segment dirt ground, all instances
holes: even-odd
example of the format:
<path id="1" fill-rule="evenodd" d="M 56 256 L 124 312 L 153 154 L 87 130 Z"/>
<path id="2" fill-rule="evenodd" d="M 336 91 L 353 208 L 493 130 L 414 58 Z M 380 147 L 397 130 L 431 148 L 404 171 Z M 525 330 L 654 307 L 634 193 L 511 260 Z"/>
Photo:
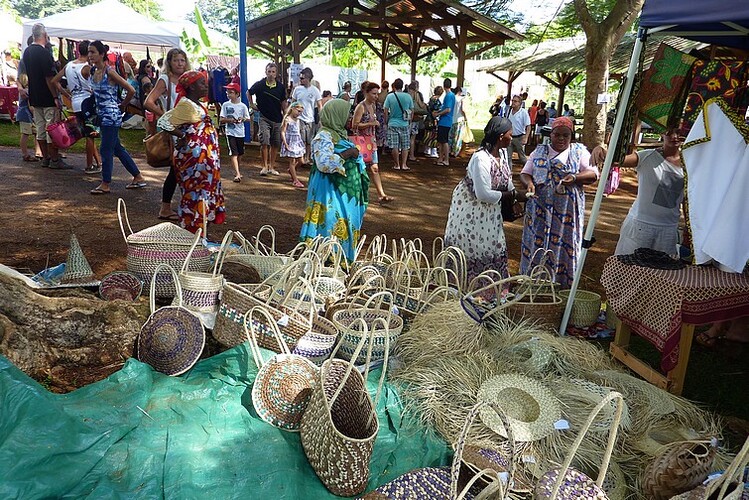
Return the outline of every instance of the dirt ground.
<path id="1" fill-rule="evenodd" d="M 88 191 L 97 185 L 98 177 L 83 174 L 85 160 L 81 154 L 69 154 L 67 160 L 75 170 L 59 171 L 42 168 L 39 163 L 23 163 L 17 148 L 0 148 L 0 166 L 4 179 L 0 186 L 0 195 L 4 201 L 0 216 L 0 263 L 25 271 L 36 272 L 65 260 L 71 232 L 75 233 L 95 273 L 100 277 L 111 271 L 126 268 L 126 245 L 119 226 L 116 208 L 119 196 L 126 201 L 130 224 L 137 231 L 160 222 L 156 217 L 161 196 L 161 187 L 167 171 L 147 166 L 142 151 L 130 151 L 150 185 L 137 191 L 124 189 L 130 177 L 116 159 L 111 195 L 91 196 Z M 453 189 L 463 174 L 472 149 L 467 149 L 449 168 L 434 166 L 434 159 L 421 157 L 409 173 L 394 171 L 389 156 L 382 161 L 381 171 L 386 192 L 397 199 L 387 207 L 371 202 L 366 214 L 362 232 L 371 236 L 383 233 L 390 238 L 421 238 L 429 249 L 433 239 L 443 234 Z M 224 182 L 227 211 L 226 225 L 209 227 L 209 239 L 219 242 L 228 228 L 252 236 L 264 224 L 274 225 L 277 235 L 277 250 L 286 252 L 295 245 L 301 227 L 306 191 L 293 188 L 287 176 L 259 177 L 259 147 L 249 145 L 241 164 L 244 177 L 242 183 Z M 602 292 L 599 280 L 604 261 L 613 252 L 618 236 L 618 229 L 636 193 L 636 177 L 632 174 L 625 174 L 619 191 L 604 200 L 596 234 L 597 241 L 588 254 L 581 288 Z M 505 225 L 512 272 L 517 270 L 520 249 L 521 223 L 516 221 Z M 233 178 L 228 161 L 223 161 L 224 178 Z M 594 199 L 594 186 L 588 186 L 588 209 Z M 309 171 L 302 168 L 300 177 L 306 183 Z M 369 199 L 376 200 L 378 195 L 372 186 Z M 516 162 L 514 169 L 517 184 L 520 165 Z M 285 173 L 286 165 L 279 163 L 278 170 Z"/>

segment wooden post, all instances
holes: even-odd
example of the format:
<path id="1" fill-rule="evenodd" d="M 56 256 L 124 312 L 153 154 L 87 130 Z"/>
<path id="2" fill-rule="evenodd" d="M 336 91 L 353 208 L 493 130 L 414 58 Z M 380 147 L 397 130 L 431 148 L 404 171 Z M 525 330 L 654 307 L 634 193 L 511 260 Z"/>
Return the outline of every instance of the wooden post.
<path id="1" fill-rule="evenodd" d="M 381 82 L 386 80 L 386 61 L 389 48 L 389 40 L 386 35 L 382 40 L 382 46 L 381 69 Z"/>
<path id="2" fill-rule="evenodd" d="M 457 32 L 459 29 L 458 42 L 458 60 L 457 81 L 456 86 L 463 86 L 465 73 L 465 62 L 467 38 L 468 30 L 462 26 L 455 26 Z"/>
<path id="3" fill-rule="evenodd" d="M 409 45 L 411 54 L 409 54 L 411 63 L 410 67 L 411 71 L 411 81 L 415 81 L 416 77 L 416 70 L 417 58 L 419 50 L 419 42 L 418 35 L 410 35 L 410 41 Z"/>
<path id="4" fill-rule="evenodd" d="M 299 27 L 299 21 L 297 17 L 292 18 L 291 30 L 292 48 L 292 52 L 293 62 L 299 65 L 300 61 L 300 50 Z"/>

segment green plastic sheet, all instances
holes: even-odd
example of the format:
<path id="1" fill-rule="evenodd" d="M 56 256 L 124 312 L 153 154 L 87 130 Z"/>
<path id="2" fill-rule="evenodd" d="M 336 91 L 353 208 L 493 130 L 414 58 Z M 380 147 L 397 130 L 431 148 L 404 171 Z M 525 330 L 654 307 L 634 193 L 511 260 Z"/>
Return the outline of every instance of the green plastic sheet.
<path id="1" fill-rule="evenodd" d="M 0 498 L 268 498 L 289 499 L 333 497 L 320 482 L 305 457 L 298 433 L 284 432 L 260 420 L 251 404 L 251 387 L 257 372 L 246 343 L 199 363 L 185 375 L 171 378 L 155 371 L 149 366 L 130 358 L 121 370 L 104 380 L 63 395 L 52 394 L 0 355 Z M 404 412 L 396 388 L 386 383 L 377 410 L 380 427 L 370 465 L 369 490 L 415 468 L 448 464 L 451 452 L 446 443 Z M 368 390 L 373 397 L 380 372 L 376 370 L 369 375 Z"/>

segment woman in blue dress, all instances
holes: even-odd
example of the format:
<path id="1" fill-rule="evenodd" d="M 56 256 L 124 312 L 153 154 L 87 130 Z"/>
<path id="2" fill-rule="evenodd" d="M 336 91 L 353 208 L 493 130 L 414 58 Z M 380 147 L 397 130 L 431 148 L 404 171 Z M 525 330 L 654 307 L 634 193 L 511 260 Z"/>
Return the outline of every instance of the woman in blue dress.
<path id="1" fill-rule="evenodd" d="M 348 140 L 345 125 L 349 115 L 350 107 L 349 103 L 340 99 L 331 99 L 322 109 L 320 116 L 321 129 L 311 142 L 313 161 L 310 174 L 306 207 L 299 241 L 308 241 L 318 236 L 335 236 L 342 245 L 347 261 L 353 262 L 364 216 L 368 203 L 368 193 L 370 181 L 366 171 L 366 167 L 355 145 Z"/>
<path id="2" fill-rule="evenodd" d="M 90 81 L 95 100 L 101 136 L 100 153 L 102 165 L 102 180 L 100 184 L 89 192 L 95 195 L 109 194 L 112 175 L 114 155 L 118 158 L 129 173 L 133 176 L 133 180 L 125 188 L 130 189 L 136 189 L 145 187 L 146 183 L 138 168 L 127 151 L 120 142 L 119 135 L 119 130 L 122 123 L 122 113 L 135 94 L 134 88 L 115 71 L 111 66 L 107 65 L 106 55 L 109 47 L 97 40 L 89 44 L 88 52 L 89 60 L 94 68 Z M 125 89 L 126 94 L 122 102 L 118 102 L 118 87 Z"/>

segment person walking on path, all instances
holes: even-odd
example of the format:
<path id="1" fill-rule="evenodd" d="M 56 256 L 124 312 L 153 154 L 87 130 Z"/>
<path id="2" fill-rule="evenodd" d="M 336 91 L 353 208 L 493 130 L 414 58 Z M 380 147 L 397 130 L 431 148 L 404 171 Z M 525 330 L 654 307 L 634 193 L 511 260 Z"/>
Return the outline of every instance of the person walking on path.
<path id="1" fill-rule="evenodd" d="M 529 138 L 531 127 L 531 122 L 529 114 L 525 109 L 521 107 L 522 99 L 519 95 L 513 95 L 511 102 L 511 106 L 507 113 L 507 117 L 513 125 L 513 130 L 512 141 L 507 150 L 508 161 L 512 162 L 513 152 L 516 152 L 521 163 L 525 164 L 527 158 L 524 150 Z"/>
<path id="2" fill-rule="evenodd" d="M 438 150 L 439 156 L 435 164 L 439 166 L 449 166 L 450 152 L 449 139 L 449 135 L 453 122 L 453 115 L 456 101 L 454 93 L 451 91 L 452 83 L 451 79 L 446 78 L 443 83 L 444 96 L 442 103 L 442 107 L 439 112 L 434 115 L 438 119 L 437 136 Z"/>
<path id="3" fill-rule="evenodd" d="M 275 168 L 276 158 L 281 145 L 281 126 L 285 109 L 287 105 L 287 97 L 285 85 L 281 81 L 277 81 L 278 66 L 272 62 L 267 64 L 265 69 L 266 77 L 253 84 L 247 92 L 250 106 L 253 110 L 258 110 L 260 114 L 259 123 L 258 138 L 261 144 L 261 152 L 263 165 L 260 174 L 264 176 L 269 174 L 280 175 Z M 253 101 L 253 95 L 257 100 L 257 105 Z"/>
<path id="4" fill-rule="evenodd" d="M 353 135 L 360 135 L 371 138 L 373 149 L 370 164 L 370 169 L 372 173 L 372 180 L 378 193 L 380 204 L 385 204 L 391 202 L 394 198 L 387 196 L 384 190 L 379 172 L 378 150 L 376 139 L 376 129 L 380 126 L 376 116 L 376 110 L 377 100 L 380 88 L 375 82 L 366 82 L 363 88 L 364 100 L 356 106 L 352 120 Z"/>
<path id="5" fill-rule="evenodd" d="M 36 138 L 43 156 L 41 166 L 53 169 L 71 169 L 62 159 L 58 150 L 47 133 L 47 126 L 60 120 L 61 99 L 57 95 L 56 87 L 52 80 L 56 73 L 55 63 L 51 53 L 46 47 L 48 37 L 45 26 L 37 22 L 32 28 L 33 43 L 25 49 L 22 59 L 28 81 L 29 106 L 33 108 L 34 121 L 37 133 Z"/>
<path id="6" fill-rule="evenodd" d="M 288 171 L 291 177 L 293 187 L 302 189 L 305 185 L 298 179 L 296 169 L 301 163 L 302 158 L 305 152 L 305 146 L 302 137 L 301 130 L 300 117 L 303 112 L 304 107 L 301 103 L 294 101 L 287 108 L 281 128 L 282 145 L 281 150 L 281 157 L 289 158 L 289 166 Z"/>
<path id="7" fill-rule="evenodd" d="M 123 78 L 119 75 L 115 69 L 107 64 L 107 53 L 109 48 L 100 41 L 93 41 L 88 48 L 88 57 L 94 68 L 90 81 L 91 86 L 96 102 L 97 115 L 99 122 L 101 137 L 100 153 L 102 162 L 102 181 L 98 186 L 91 190 L 91 194 L 96 195 L 108 194 L 110 190 L 114 156 L 116 156 L 133 178 L 132 182 L 127 185 L 126 189 L 138 189 L 147 186 L 145 180 L 130 155 L 120 142 L 119 131 L 122 124 L 122 115 L 135 93 L 134 88 Z M 124 99 L 118 103 L 118 87 L 123 88 L 126 92 Z"/>
<path id="8" fill-rule="evenodd" d="M 394 161 L 394 170 L 402 170 L 406 171 L 411 170 L 407 165 L 408 156 L 410 145 L 410 126 L 414 105 L 413 101 L 410 95 L 403 91 L 403 80 L 399 78 L 392 83 L 393 92 L 388 95 L 385 101 L 384 106 L 385 117 L 388 127 L 388 145 L 391 149 L 391 153 Z"/>
<path id="9" fill-rule="evenodd" d="M 83 129 L 83 134 L 85 138 L 86 161 L 85 174 L 95 174 L 101 172 L 101 160 L 94 141 L 95 130 L 89 125 L 82 111 L 82 102 L 93 94 L 89 80 L 91 73 L 88 57 L 89 40 L 85 40 L 78 43 L 79 58 L 67 63 L 55 76 L 52 80 L 56 87 L 70 99 L 72 105 L 72 109 Z M 67 81 L 67 89 L 63 89 L 59 83 L 64 75 Z"/>
<path id="10" fill-rule="evenodd" d="M 300 103 L 303 107 L 302 113 L 299 117 L 299 125 L 301 137 L 305 147 L 304 156 L 300 163 L 305 164 L 311 163 L 310 154 L 310 146 L 316 132 L 315 119 L 315 109 L 319 113 L 322 107 L 321 101 L 322 96 L 318 88 L 311 84 L 314 75 L 310 68 L 304 68 L 301 72 L 299 78 L 301 83 L 293 89 L 291 100 Z"/>
<path id="11" fill-rule="evenodd" d="M 153 113 L 156 121 L 166 112 L 174 108 L 177 99 L 176 86 L 181 75 L 190 69 L 190 64 L 185 52 L 178 48 L 174 48 L 168 51 L 162 70 L 152 90 L 145 101 L 145 108 Z M 177 213 L 172 210 L 172 199 L 177 187 L 177 174 L 172 165 L 162 187 L 162 198 L 158 218 L 162 220 L 175 221 L 179 220 Z"/>
<path id="12" fill-rule="evenodd" d="M 235 173 L 234 182 L 241 182 L 242 178 L 239 167 L 239 159 L 244 153 L 244 142 L 245 130 L 244 123 L 251 120 L 250 114 L 246 105 L 240 101 L 240 96 L 241 92 L 240 85 L 236 83 L 231 83 L 225 87 L 228 99 L 222 104 L 220 112 L 220 123 L 224 124 L 229 156 L 233 168 Z"/>

